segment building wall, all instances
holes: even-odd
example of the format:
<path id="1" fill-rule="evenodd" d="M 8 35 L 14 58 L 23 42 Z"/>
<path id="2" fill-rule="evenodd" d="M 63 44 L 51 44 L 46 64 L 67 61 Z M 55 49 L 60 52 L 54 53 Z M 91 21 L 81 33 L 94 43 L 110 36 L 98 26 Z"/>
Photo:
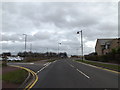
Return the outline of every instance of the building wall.
<path id="1" fill-rule="evenodd" d="M 104 55 L 112 51 L 112 49 L 119 47 L 120 47 L 120 38 L 119 40 L 117 39 L 113 39 L 110 45 L 110 48 L 108 49 L 104 49 L 102 53 L 102 48 L 99 42 L 98 43 L 98 39 L 96 44 L 95 51 L 96 51 L 98 55 Z M 118 44 L 118 42 L 119 42 L 119 43 Z"/>
<path id="2" fill-rule="evenodd" d="M 97 40 L 96 48 L 95 46 L 95 51 L 96 51 L 98 55 L 102 55 L 102 48 L 98 41 Z"/>
<path id="3" fill-rule="evenodd" d="M 120 40 L 116 39 L 114 39 L 114 41 L 113 39 L 110 47 L 110 51 L 115 48 L 120 47 L 120 43 L 118 45 L 118 41 L 119 43 L 120 41 Z"/>
<path id="4" fill-rule="evenodd" d="M 111 49 L 104 49 L 103 51 L 103 55 L 105 55 L 111 51 Z"/>

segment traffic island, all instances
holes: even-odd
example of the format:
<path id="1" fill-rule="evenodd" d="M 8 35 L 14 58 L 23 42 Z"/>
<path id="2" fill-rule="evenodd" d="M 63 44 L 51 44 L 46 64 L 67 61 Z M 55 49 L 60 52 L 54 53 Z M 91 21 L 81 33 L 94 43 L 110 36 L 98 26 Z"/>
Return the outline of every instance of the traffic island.
<path id="1" fill-rule="evenodd" d="M 4 73 L 2 77 L 3 82 L 1 83 L 3 83 L 3 87 L 1 88 L 6 89 L 10 88 L 21 89 L 29 89 L 33 87 L 38 80 L 38 78 L 37 74 L 33 71 L 27 68 L 19 66 L 13 65 L 9 65 L 7 68 L 9 69 L 6 69 L 6 74 L 4 68 L 3 71 Z"/>
<path id="2" fill-rule="evenodd" d="M 9 66 L 5 66 L 7 67 L 3 67 L 2 70 L 2 88 L 19 88 L 19 87 L 24 81 L 28 75 L 28 72 L 22 69 Z"/>

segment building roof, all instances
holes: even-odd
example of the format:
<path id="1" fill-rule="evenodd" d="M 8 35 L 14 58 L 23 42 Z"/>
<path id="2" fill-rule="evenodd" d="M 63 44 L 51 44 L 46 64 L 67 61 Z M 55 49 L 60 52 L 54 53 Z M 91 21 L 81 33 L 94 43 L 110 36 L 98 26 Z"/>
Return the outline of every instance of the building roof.
<path id="1" fill-rule="evenodd" d="M 102 39 L 97 39 L 97 40 L 96 44 L 95 49 L 98 43 L 101 45 L 110 44 L 112 44 L 110 43 L 114 40 L 119 40 L 120 38 L 105 38 L 107 39 L 100 38 Z"/>
<path id="2" fill-rule="evenodd" d="M 105 45 L 106 43 L 109 44 L 111 43 L 113 39 L 98 39 L 98 41 L 100 44 L 101 45 Z"/>

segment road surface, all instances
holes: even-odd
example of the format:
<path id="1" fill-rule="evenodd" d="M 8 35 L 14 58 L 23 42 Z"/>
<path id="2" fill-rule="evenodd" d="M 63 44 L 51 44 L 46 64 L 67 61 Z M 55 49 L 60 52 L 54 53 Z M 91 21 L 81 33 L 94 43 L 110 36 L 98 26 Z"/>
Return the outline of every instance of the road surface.
<path id="1" fill-rule="evenodd" d="M 36 72 L 39 78 L 37 82 L 33 88 L 118 88 L 118 74 L 108 71 L 96 68 L 83 64 L 76 62 L 70 59 L 65 59 L 61 60 L 57 60 L 51 63 L 45 65 L 35 64 L 20 64 L 18 65 L 26 67 Z"/>

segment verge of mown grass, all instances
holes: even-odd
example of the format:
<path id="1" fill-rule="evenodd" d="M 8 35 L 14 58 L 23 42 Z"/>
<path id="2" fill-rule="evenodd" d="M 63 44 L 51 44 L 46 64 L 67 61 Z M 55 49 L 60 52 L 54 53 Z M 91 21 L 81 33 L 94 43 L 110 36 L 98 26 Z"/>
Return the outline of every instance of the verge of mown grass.
<path id="1" fill-rule="evenodd" d="M 27 71 L 20 69 L 18 70 L 13 71 L 3 74 L 2 76 L 2 80 L 8 82 L 12 83 L 19 84 L 23 83 L 26 78 L 28 74 Z"/>
<path id="2" fill-rule="evenodd" d="M 56 60 L 54 59 L 50 59 L 52 60 L 48 60 L 47 62 L 52 62 Z"/>
<path id="3" fill-rule="evenodd" d="M 97 62 L 93 62 L 82 60 L 76 60 L 76 61 L 85 63 L 97 66 L 106 68 L 114 70 L 118 70 L 116 71 L 120 70 L 120 66 L 116 65 L 106 64 Z"/>

